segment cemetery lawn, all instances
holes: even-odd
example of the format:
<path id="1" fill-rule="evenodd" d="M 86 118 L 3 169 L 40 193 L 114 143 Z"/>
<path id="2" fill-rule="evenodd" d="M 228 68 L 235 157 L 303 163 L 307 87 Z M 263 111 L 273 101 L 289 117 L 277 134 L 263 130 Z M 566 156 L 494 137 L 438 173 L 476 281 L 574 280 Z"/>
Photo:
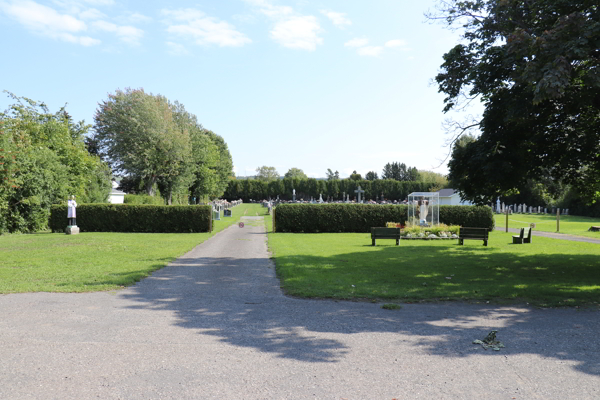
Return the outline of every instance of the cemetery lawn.
<path id="1" fill-rule="evenodd" d="M 56 233 L 44 233 L 0 236 L 0 293 L 39 292 L 83 292 L 115 290 L 135 283 L 179 257 L 218 232 L 239 221 L 240 216 L 245 215 L 252 216 L 262 214 L 262 207 L 249 204 L 242 204 L 233 208 L 233 217 L 214 221 L 214 229 L 212 233 L 115 233 L 105 232 L 83 233 L 76 235 L 68 235 Z"/>
<path id="2" fill-rule="evenodd" d="M 288 295 L 311 298 L 408 302 L 449 300 L 502 303 L 529 303 L 540 307 L 561 306 L 597 306 L 600 299 L 600 245 L 535 237 L 532 244 L 512 245 L 512 234 L 496 231 L 491 233 L 488 247 L 483 246 L 483 241 L 467 240 L 463 246 L 457 246 L 457 240 L 439 241 L 401 240 L 399 247 L 393 240 L 378 240 L 376 247 L 371 246 L 370 234 L 342 233 L 330 234 L 269 233 L 269 245 L 283 289 Z"/>
<path id="3" fill-rule="evenodd" d="M 600 232 L 587 232 L 591 226 L 600 226 L 600 219 L 596 218 L 566 215 L 560 215 L 560 233 L 595 238 L 600 240 Z M 556 215 L 518 214 L 509 215 L 509 228 L 516 228 L 527 227 L 532 223 L 536 224 L 534 230 L 555 233 L 557 228 L 556 219 Z M 505 228 L 506 224 L 506 215 L 494 214 L 496 227 Z"/>

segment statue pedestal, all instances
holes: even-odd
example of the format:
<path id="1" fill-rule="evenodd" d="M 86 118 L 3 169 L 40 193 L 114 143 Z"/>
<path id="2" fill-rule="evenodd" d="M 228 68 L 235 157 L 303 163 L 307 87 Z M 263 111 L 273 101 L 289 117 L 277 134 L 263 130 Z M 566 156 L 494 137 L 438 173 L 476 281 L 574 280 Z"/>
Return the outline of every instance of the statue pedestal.
<path id="1" fill-rule="evenodd" d="M 80 229 L 75 225 L 73 226 L 67 226 L 67 229 L 66 227 L 65 232 L 67 235 L 71 235 L 78 234 L 80 233 Z"/>

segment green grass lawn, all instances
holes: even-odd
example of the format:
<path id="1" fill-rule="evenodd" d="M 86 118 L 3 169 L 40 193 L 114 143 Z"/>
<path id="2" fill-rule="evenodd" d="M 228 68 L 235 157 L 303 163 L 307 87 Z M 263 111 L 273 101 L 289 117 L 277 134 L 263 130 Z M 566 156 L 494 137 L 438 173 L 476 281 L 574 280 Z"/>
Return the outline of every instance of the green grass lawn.
<path id="1" fill-rule="evenodd" d="M 570 216 L 560 215 L 560 233 L 573 235 L 590 237 L 600 239 L 600 232 L 587 232 L 591 226 L 596 226 L 600 225 L 600 219 L 594 218 L 575 216 Z M 556 232 L 557 226 L 556 219 L 556 215 L 518 214 L 513 214 L 509 216 L 509 228 L 519 228 L 528 226 L 532 223 L 536 224 L 535 230 L 547 232 Z M 500 215 L 496 214 L 495 219 L 496 227 L 505 228 L 506 224 L 506 214 Z"/>
<path id="2" fill-rule="evenodd" d="M 237 223 L 242 215 L 262 215 L 263 208 L 257 205 L 243 204 L 233 208 L 233 217 L 214 221 L 214 229 L 212 233 L 167 234 L 159 233 L 82 233 L 78 235 L 71 235 L 46 233 L 0 236 L 0 293 L 35 292 L 39 291 L 56 292 L 78 292 L 112 290 L 133 284 L 156 270 L 161 268 L 215 234 L 232 224 Z"/>
<path id="3" fill-rule="evenodd" d="M 466 241 L 464 246 L 457 246 L 457 240 L 439 241 L 418 241 L 402 240 L 399 247 L 391 240 L 379 240 L 376 247 L 372 247 L 369 234 L 340 233 L 336 234 L 310 234 L 270 233 L 269 243 L 283 288 L 288 295 L 319 298 L 392 300 L 403 302 L 438 300 L 486 301 L 501 302 L 527 302 L 541 306 L 584 305 L 597 305 L 600 300 L 600 245 L 535 237 L 532 244 L 512 245 L 511 234 L 492 231 L 488 247 L 484 247 L 482 241 Z"/>

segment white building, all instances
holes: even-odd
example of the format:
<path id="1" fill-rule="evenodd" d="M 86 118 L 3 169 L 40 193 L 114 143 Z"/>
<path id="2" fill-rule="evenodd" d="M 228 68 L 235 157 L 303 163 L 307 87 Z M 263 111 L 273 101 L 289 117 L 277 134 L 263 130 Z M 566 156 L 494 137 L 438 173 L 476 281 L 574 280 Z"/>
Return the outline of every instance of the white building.
<path id="1" fill-rule="evenodd" d="M 124 197 L 126 193 L 121 191 L 117 190 L 117 188 L 119 184 L 117 182 L 113 181 L 112 182 L 112 189 L 109 195 L 108 202 L 114 204 L 123 204 L 124 202 Z"/>
<path id="2" fill-rule="evenodd" d="M 469 201 L 461 201 L 459 193 L 452 189 L 442 189 L 438 191 L 439 195 L 439 199 L 440 205 L 473 205 L 473 203 Z"/>

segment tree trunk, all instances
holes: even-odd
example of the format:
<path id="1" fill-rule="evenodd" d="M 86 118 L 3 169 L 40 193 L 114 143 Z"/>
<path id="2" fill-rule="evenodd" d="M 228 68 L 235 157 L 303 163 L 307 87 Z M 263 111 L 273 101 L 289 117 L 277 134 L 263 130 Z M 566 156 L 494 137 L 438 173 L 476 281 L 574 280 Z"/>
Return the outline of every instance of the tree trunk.
<path id="1" fill-rule="evenodd" d="M 146 186 L 146 191 L 149 196 L 153 196 L 154 194 L 153 186 L 156 181 L 156 177 L 154 176 L 153 176 L 147 181 Z"/>

